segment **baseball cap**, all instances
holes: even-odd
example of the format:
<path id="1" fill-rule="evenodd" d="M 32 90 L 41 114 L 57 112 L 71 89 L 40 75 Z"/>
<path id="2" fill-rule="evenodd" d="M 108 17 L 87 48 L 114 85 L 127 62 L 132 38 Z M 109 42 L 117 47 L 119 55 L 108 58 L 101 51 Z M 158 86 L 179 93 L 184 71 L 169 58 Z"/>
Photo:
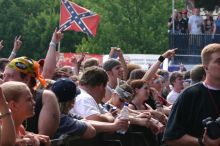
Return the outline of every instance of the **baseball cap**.
<path id="1" fill-rule="evenodd" d="M 76 87 L 75 83 L 70 79 L 68 78 L 61 78 L 59 79 L 52 85 L 51 90 L 54 92 L 57 97 L 59 102 L 66 102 L 73 99 L 79 94 L 80 94 L 80 89 Z"/>

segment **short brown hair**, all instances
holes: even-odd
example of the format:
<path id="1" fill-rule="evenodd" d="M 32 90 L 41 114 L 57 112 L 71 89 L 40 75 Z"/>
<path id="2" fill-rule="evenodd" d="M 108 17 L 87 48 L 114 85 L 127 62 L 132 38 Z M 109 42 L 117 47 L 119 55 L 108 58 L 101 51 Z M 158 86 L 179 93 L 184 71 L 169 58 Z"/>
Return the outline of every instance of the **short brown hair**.
<path id="1" fill-rule="evenodd" d="M 204 47 L 201 53 L 202 64 L 205 65 L 209 64 L 210 60 L 211 60 L 211 56 L 213 53 L 220 52 L 220 44 L 214 43 L 215 44 L 210 44 Z"/>
<path id="2" fill-rule="evenodd" d="M 140 80 L 135 80 L 131 81 L 130 85 L 133 89 L 135 94 L 136 94 L 135 90 L 136 88 L 139 89 L 141 88 L 145 85 L 149 87 L 146 81 L 139 79 Z"/>
<path id="3" fill-rule="evenodd" d="M 137 69 L 141 69 L 141 66 L 137 65 L 138 64 L 129 63 L 128 65 L 127 63 L 127 68 L 128 72 L 127 79 L 130 77 L 130 73 L 134 70 Z"/>
<path id="4" fill-rule="evenodd" d="M 83 65 L 83 69 L 86 69 L 87 67 L 98 66 L 99 66 L 99 62 L 98 59 L 94 58 L 90 58 L 86 60 L 85 61 Z"/>
<path id="5" fill-rule="evenodd" d="M 201 65 L 196 65 L 191 69 L 190 73 L 190 77 L 192 80 L 192 82 L 193 84 L 198 82 L 202 81 L 203 77 L 206 75 L 205 71 L 203 67 L 203 65 L 199 64 Z"/>
<path id="6" fill-rule="evenodd" d="M 145 70 L 141 69 L 133 69 L 135 70 L 131 71 L 129 78 L 127 81 L 129 83 L 133 80 L 142 79 L 146 72 Z"/>
<path id="7" fill-rule="evenodd" d="M 170 83 L 173 87 L 173 84 L 177 78 L 183 78 L 183 74 L 181 72 L 175 71 L 176 72 L 172 72 L 172 74 L 170 76 Z"/>
<path id="8" fill-rule="evenodd" d="M 105 70 L 99 67 L 94 66 L 92 67 L 88 67 L 83 73 L 81 77 L 79 82 L 81 85 L 85 85 L 93 87 L 101 85 L 107 86 L 106 85 L 108 81 L 108 76 Z"/>
<path id="9" fill-rule="evenodd" d="M 14 101 L 18 101 L 20 97 L 25 90 L 29 89 L 27 85 L 25 83 L 14 81 L 8 81 L 10 82 L 6 82 L 0 85 L 0 86 L 2 89 L 3 93 L 5 97 L 8 102 L 12 100 Z"/>

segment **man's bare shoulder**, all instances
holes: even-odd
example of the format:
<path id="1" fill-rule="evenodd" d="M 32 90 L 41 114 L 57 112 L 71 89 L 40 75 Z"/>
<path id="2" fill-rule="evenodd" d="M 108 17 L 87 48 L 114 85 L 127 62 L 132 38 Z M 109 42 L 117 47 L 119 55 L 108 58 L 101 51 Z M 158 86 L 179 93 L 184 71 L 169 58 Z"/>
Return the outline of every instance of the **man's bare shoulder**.
<path id="1" fill-rule="evenodd" d="M 45 102 L 50 102 L 55 101 L 53 102 L 58 102 L 57 99 L 56 95 L 51 91 L 49 90 L 44 90 L 42 94 L 42 101 Z"/>

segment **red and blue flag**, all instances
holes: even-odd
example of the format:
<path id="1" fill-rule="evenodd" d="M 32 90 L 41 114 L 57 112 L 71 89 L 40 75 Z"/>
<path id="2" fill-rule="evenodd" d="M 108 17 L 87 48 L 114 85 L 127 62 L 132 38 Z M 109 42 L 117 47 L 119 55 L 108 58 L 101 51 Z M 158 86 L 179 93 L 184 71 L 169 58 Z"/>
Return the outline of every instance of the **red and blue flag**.
<path id="1" fill-rule="evenodd" d="M 91 11 L 76 4 L 67 0 L 61 0 L 60 17 L 60 28 L 62 31 L 69 30 L 73 30 L 77 32 L 83 32 L 90 36 L 95 36 L 96 34 L 97 28 L 99 23 L 100 17 L 99 15 L 94 13 Z"/>

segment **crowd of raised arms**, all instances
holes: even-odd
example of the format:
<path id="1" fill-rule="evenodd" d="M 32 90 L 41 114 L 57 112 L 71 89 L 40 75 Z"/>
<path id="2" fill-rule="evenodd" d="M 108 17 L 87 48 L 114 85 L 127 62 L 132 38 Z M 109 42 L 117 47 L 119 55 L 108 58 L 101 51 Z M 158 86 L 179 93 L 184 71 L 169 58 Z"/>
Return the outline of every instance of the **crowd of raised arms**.
<path id="1" fill-rule="evenodd" d="M 15 56 L 22 46 L 21 37 L 16 37 L 14 43 L 14 47 L 9 57 L 0 59 L 1 82 L 0 87 L 0 146 L 38 146 L 42 145 L 49 146 L 54 140 L 65 139 L 76 137 L 82 142 L 89 139 L 96 139 L 95 145 L 115 145 L 119 141 L 121 145 L 126 146 L 135 145 L 158 146 L 162 145 L 195 146 L 203 145 L 208 146 L 220 146 L 220 137 L 211 132 L 219 129 L 209 129 L 209 125 L 201 121 L 211 116 L 214 122 L 220 115 L 220 44 L 210 44 L 204 47 L 201 54 L 202 64 L 196 65 L 189 72 L 181 65 L 179 71 L 170 72 L 160 69 L 161 64 L 166 58 L 169 59 L 175 56 L 176 49 L 171 49 L 161 54 L 157 61 L 152 64 L 148 70 L 142 69 L 139 65 L 126 62 L 124 58 L 122 49 L 110 48 L 109 59 L 101 63 L 95 58 L 85 59 L 85 53 L 83 53 L 79 59 L 72 57 L 72 62 L 75 66 L 67 66 L 57 67 L 57 53 L 56 49 L 57 45 L 63 38 L 63 33 L 55 29 L 45 58 L 39 58 L 39 62 L 25 56 Z M 137 137 L 137 133 L 141 133 L 145 141 L 140 144 L 140 142 Z M 3 43 L 1 40 L 0 48 L 3 49 Z M 106 137 L 111 136 L 111 138 L 103 138 L 103 133 Z M 117 58 L 112 57 L 117 53 Z"/>

